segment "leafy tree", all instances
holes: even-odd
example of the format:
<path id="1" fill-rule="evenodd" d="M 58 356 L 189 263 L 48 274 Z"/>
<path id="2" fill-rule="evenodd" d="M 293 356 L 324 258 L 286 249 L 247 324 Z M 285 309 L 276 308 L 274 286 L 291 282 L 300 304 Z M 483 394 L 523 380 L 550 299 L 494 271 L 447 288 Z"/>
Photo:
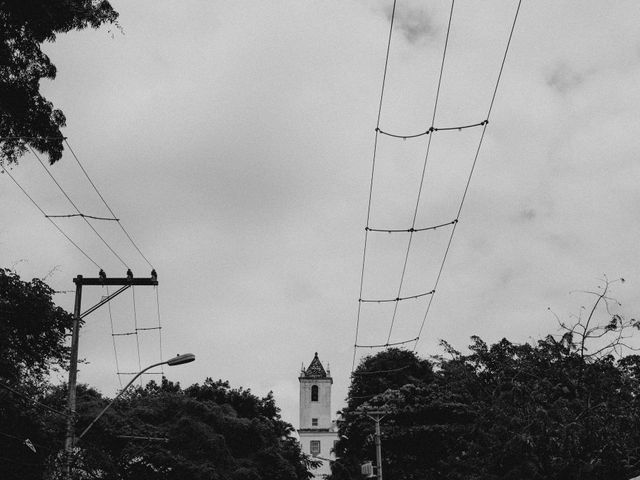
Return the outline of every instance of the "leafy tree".
<path id="1" fill-rule="evenodd" d="M 152 382 L 123 396 L 79 443 L 75 464 L 76 470 L 89 478 L 118 479 L 172 479 L 293 480 L 307 480 L 310 476 L 307 469 L 311 462 L 301 451 L 298 443 L 291 435 L 293 431 L 291 425 L 281 420 L 275 401 L 271 393 L 261 398 L 254 395 L 247 389 L 230 387 L 229 383 L 210 379 L 183 389 L 177 384 L 164 379 L 161 384 Z M 79 430 L 87 425 L 108 400 L 84 388 L 78 398 Z M 122 435 L 144 437 L 165 438 L 166 442 L 155 440 L 144 441 L 122 438 Z"/>
<path id="2" fill-rule="evenodd" d="M 96 28 L 106 23 L 115 24 L 118 14 L 106 0 L 0 0 L 0 165 L 15 162 L 30 146 L 48 155 L 52 164 L 61 158 L 63 149 L 63 137 L 60 130 L 66 123 L 65 114 L 40 94 L 40 80 L 44 78 L 55 79 L 56 69 L 47 55 L 40 48 L 45 41 L 54 41 L 58 34 L 90 27 Z"/>
<path id="3" fill-rule="evenodd" d="M 0 463 L 0 478 L 13 478 L 30 479 L 41 478 L 48 458 L 55 450 L 50 424 L 58 415 L 35 402 L 42 401 L 48 388 L 46 380 L 52 369 L 67 367 L 69 350 L 65 345 L 65 339 L 71 328 L 72 316 L 61 308 L 56 306 L 52 301 L 53 290 L 41 280 L 35 279 L 30 282 L 22 281 L 16 273 L 6 269 L 0 269 L 0 449 L 3 459 Z"/>
<path id="4" fill-rule="evenodd" d="M 613 356 L 625 340 L 625 331 L 638 327 L 636 320 L 626 320 L 604 308 L 605 318 L 600 321 L 590 308 L 558 337 L 549 336 L 535 344 L 515 344 L 505 339 L 491 346 L 474 336 L 468 354 L 462 354 L 443 342 L 448 358 L 437 358 L 432 376 L 395 379 L 387 384 L 369 369 L 377 357 L 385 359 L 387 351 L 366 359 L 355 372 L 373 374 L 354 376 L 352 387 L 379 393 L 364 401 L 350 397 L 339 428 L 344 437 L 338 444 L 339 462 L 332 471 L 332 479 L 358 478 L 359 464 L 375 458 L 372 439 L 373 423 L 362 413 L 368 408 L 388 411 L 382 422 L 382 445 L 385 476 L 396 479 L 414 479 L 433 478 L 469 480 L 548 479 L 629 479 L 640 471 L 640 355 Z M 596 303 L 609 301 L 606 287 L 596 293 Z M 408 369 L 417 362 L 406 352 Z M 398 375 L 402 366 L 400 361 L 395 367 Z"/>

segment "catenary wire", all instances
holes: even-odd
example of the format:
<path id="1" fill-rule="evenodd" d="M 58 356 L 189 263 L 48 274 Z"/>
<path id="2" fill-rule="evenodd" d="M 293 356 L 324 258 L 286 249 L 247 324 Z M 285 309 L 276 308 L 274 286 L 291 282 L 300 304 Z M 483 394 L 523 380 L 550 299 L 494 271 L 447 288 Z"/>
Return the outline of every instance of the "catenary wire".
<path id="1" fill-rule="evenodd" d="M 138 371 L 142 371 L 140 351 L 140 346 L 138 332 L 137 312 L 136 305 L 135 292 L 135 288 L 133 285 L 131 288 L 132 294 L 133 316 L 134 320 L 134 324 L 136 343 L 138 363 Z M 141 387 L 143 385 L 142 380 L 140 380 Z"/>
<path id="2" fill-rule="evenodd" d="M 396 0 L 394 0 L 392 10 L 387 45 L 381 90 L 376 125 L 376 129 L 374 139 L 374 143 L 368 201 L 366 220 L 366 225 L 368 228 L 370 219 L 376 160 L 380 121 L 385 89 L 392 35 L 396 9 Z M 359 298 L 362 298 L 366 257 L 368 234 L 368 230 L 365 231 L 359 293 Z M 358 302 L 353 358 L 352 363 L 352 371 L 354 370 L 357 350 L 357 342 L 359 331 L 361 311 L 361 302 Z"/>
<path id="3" fill-rule="evenodd" d="M 447 53 L 451 27 L 454 10 L 455 0 L 452 0 L 450 10 L 443 51 L 435 97 L 431 123 L 431 129 L 433 129 L 435 122 L 440 94 L 444 69 Z M 420 202 L 424 185 L 425 176 L 428 162 L 431 144 L 433 136 L 431 134 L 428 138 L 420 182 L 417 195 L 411 229 L 414 229 L 419 209 Z M 400 297 L 406 274 L 407 268 L 414 232 L 410 231 L 405 256 L 397 293 L 397 297 Z M 397 316 L 398 308 L 398 302 L 394 306 L 386 343 L 389 344 Z"/>
<path id="4" fill-rule="evenodd" d="M 107 302 L 108 316 L 109 316 L 113 348 L 116 367 L 116 372 L 119 372 L 120 372 L 120 368 L 119 363 L 117 350 L 116 341 L 114 330 L 114 325 L 111 306 L 111 302 Z M 121 388 L 123 387 L 121 376 L 117 373 L 117 378 Z M 106 286 L 107 297 L 110 295 L 109 288 L 110 287 Z"/>
<path id="5" fill-rule="evenodd" d="M 416 134 L 403 134 L 405 135 L 389 133 L 378 128 L 378 132 L 383 135 L 404 140 L 422 137 L 423 136 L 428 135 L 433 132 L 444 131 L 452 131 L 456 130 L 461 131 L 461 130 L 481 126 L 488 122 L 488 120 L 482 120 L 484 121 L 472 124 L 450 127 L 431 127 L 423 132 Z"/>
<path id="6" fill-rule="evenodd" d="M 66 192 L 55 178 L 48 168 L 44 164 L 40 158 L 34 150 L 29 145 L 29 149 L 49 176 L 69 202 L 83 219 L 91 229 L 114 256 L 127 268 L 129 268 L 125 261 L 123 260 L 93 226 L 88 220 L 82 213 Z"/>
<path id="7" fill-rule="evenodd" d="M 413 228 L 413 227 L 406 229 L 390 229 L 374 228 L 364 227 L 368 231 L 374 232 L 393 233 L 400 233 L 419 232 L 431 230 L 435 230 L 439 228 L 455 224 L 459 220 L 455 219 L 452 221 L 437 225 L 428 227 L 420 228 Z"/>
<path id="8" fill-rule="evenodd" d="M 84 257 L 88 259 L 91 263 L 99 269 L 103 268 L 92 258 L 73 240 L 62 229 L 55 221 L 48 217 L 44 211 L 38 204 L 27 192 L 14 177 L 14 176 L 10 174 L 8 170 L 3 168 L 2 172 L 7 174 L 9 177 L 18 187 L 32 203 L 51 223 L 72 245 L 82 253 Z"/>
<path id="9" fill-rule="evenodd" d="M 117 222 L 120 227 L 133 246 L 149 266 L 153 269 L 155 268 L 148 259 L 142 252 L 131 236 L 128 232 L 124 227 L 119 219 L 116 219 L 116 216 L 114 212 L 108 204 L 101 193 L 98 189 L 95 184 L 90 177 L 72 148 L 71 147 L 67 139 L 65 137 L 64 141 L 75 160 L 94 190 L 102 201 L 105 206 L 112 215 Z"/>
<path id="10" fill-rule="evenodd" d="M 477 162 L 479 154 L 484 138 L 489 119 L 492 111 L 500 82 L 509 49 L 512 39 L 521 6 L 522 0 L 519 0 L 511 27 L 501 64 L 491 99 L 487 115 L 487 120 L 483 128 L 482 132 L 474 157 L 472 165 L 458 209 L 456 219 L 460 217 Z M 441 276 L 456 231 L 457 223 L 453 227 L 441 263 L 436 279 L 434 289 L 436 289 Z M 434 296 L 430 297 L 413 349 L 415 351 L 421 336 Z"/>

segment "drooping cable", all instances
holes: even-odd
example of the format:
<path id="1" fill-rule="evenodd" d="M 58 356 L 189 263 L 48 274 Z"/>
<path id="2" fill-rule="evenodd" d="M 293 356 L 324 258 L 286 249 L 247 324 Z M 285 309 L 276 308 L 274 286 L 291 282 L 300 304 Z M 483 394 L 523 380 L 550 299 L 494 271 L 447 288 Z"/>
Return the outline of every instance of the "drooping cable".
<path id="1" fill-rule="evenodd" d="M 114 325 L 111 306 L 111 302 L 107 302 L 108 313 L 110 321 L 110 324 L 112 339 L 116 369 L 117 378 L 121 388 L 123 387 L 122 380 L 120 374 L 119 375 L 120 369 L 116 344 L 116 335 L 114 329 Z M 109 287 L 105 286 L 106 288 L 107 296 L 110 296 Z"/>
<path id="2" fill-rule="evenodd" d="M 138 362 L 138 371 L 142 371 L 142 367 L 140 351 L 140 346 L 138 332 L 137 311 L 136 307 L 135 290 L 135 286 L 131 286 L 132 296 L 133 313 L 134 325 L 134 329 L 136 341 L 137 354 Z M 140 381 L 141 386 L 143 386 L 142 378 Z"/>
<path id="3" fill-rule="evenodd" d="M 153 269 L 155 268 L 148 259 L 142 252 L 131 236 L 122 224 L 120 220 L 116 218 L 116 216 L 114 212 L 108 204 L 105 199 L 92 180 L 83 166 L 78 157 L 73 150 L 70 145 L 67 139 L 65 137 L 64 141 L 75 160 L 96 193 L 102 201 L 105 206 L 110 213 L 117 222 L 120 227 L 125 235 L 129 240 L 133 246 L 149 266 Z"/>
<path id="4" fill-rule="evenodd" d="M 490 116 L 492 111 L 507 56 L 517 21 L 522 1 L 523 0 L 519 0 L 511 27 L 501 64 L 491 99 L 486 118 L 487 120 L 483 127 L 482 133 L 475 153 L 473 162 L 468 176 L 463 194 L 458 208 L 457 217 L 459 219 L 464 205 L 482 145 Z M 434 289 L 436 289 L 442 274 L 451 245 L 456 231 L 457 222 L 453 227 L 445 250 L 435 282 Z M 419 342 L 433 299 L 435 295 L 430 297 L 413 349 L 415 351 Z"/>
<path id="5" fill-rule="evenodd" d="M 433 130 L 435 122 L 440 94 L 444 69 L 448 47 L 455 2 L 455 0 L 451 0 L 451 4 L 440 69 L 435 97 L 430 130 Z M 431 144 L 433 136 L 431 134 L 428 139 L 423 165 L 422 172 L 415 205 L 411 228 L 413 230 L 415 226 L 420 204 L 428 162 Z M 401 275 L 397 292 L 397 297 L 400 297 L 406 273 L 408 261 L 411 249 L 414 231 L 410 231 Z M 390 324 L 386 343 L 389 344 L 397 315 L 398 307 L 398 303 L 396 303 L 393 312 Z"/>
<path id="6" fill-rule="evenodd" d="M 96 235 L 113 255 L 127 268 L 129 268 L 125 261 L 121 258 L 109 244 L 95 228 L 88 219 L 80 210 L 53 175 L 49 169 L 45 166 L 41 159 L 33 149 L 29 147 L 30 150 L 45 171 L 76 211 L 79 215 L 87 224 Z"/>
<path id="7" fill-rule="evenodd" d="M 2 172 L 7 174 L 10 178 L 32 203 L 55 228 L 87 259 L 95 266 L 99 269 L 103 268 L 92 258 L 73 240 L 69 236 L 56 222 L 49 217 L 34 199 L 33 199 L 8 170 L 3 168 Z"/>
<path id="8" fill-rule="evenodd" d="M 63 412 L 57 410 L 30 397 L 7 385 L 1 382 L 0 383 L 0 387 L 1 387 L 11 392 L 15 395 L 30 403 L 32 403 L 60 416 L 68 417 L 69 415 Z"/>
<path id="9" fill-rule="evenodd" d="M 394 0 L 392 10 L 387 45 L 383 75 L 376 126 L 375 133 L 371 173 L 366 222 L 368 228 L 370 219 L 374 179 L 380 122 L 385 89 L 392 35 L 396 9 L 396 0 Z M 359 298 L 362 298 L 366 260 L 366 256 L 368 235 L 368 230 L 365 229 L 365 233 L 362 260 L 362 264 L 360 280 Z M 357 343 L 359 332 L 362 302 L 358 302 L 356 325 L 352 366 L 352 371 L 354 370 L 357 350 Z"/>
<path id="10" fill-rule="evenodd" d="M 159 332 L 159 342 L 160 362 L 163 362 L 163 352 L 162 333 L 162 329 L 160 311 L 159 290 L 159 286 L 155 285 L 156 296 L 157 316 L 157 320 Z M 163 366 L 165 366 L 161 364 L 161 371 L 164 376 L 164 371 Z"/>

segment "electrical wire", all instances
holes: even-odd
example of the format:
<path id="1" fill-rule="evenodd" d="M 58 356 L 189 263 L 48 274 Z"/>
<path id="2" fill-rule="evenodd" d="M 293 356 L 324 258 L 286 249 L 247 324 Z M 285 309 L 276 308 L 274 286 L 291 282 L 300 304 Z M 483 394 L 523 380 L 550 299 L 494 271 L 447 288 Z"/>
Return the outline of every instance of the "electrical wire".
<path id="1" fill-rule="evenodd" d="M 28 396 L 1 382 L 0 383 L 0 387 L 1 387 L 11 392 L 17 396 L 28 402 L 32 403 L 45 409 L 51 412 L 61 416 L 68 417 L 69 415 L 65 413 L 59 411 Z"/>
<path id="2" fill-rule="evenodd" d="M 519 0 L 511 28 L 485 120 L 481 122 L 455 127 L 435 127 L 435 122 L 450 34 L 455 0 L 452 0 L 435 98 L 430 128 L 421 133 L 406 135 L 395 134 L 384 131 L 380 128 L 380 116 L 389 55 L 390 37 L 388 43 L 383 84 L 378 114 L 378 120 L 375 132 L 374 151 L 367 212 L 367 220 L 365 231 L 358 311 L 356 322 L 356 340 L 354 344 L 354 350 L 352 366 L 352 374 L 354 370 L 357 348 L 379 348 L 415 342 L 413 349 L 416 349 L 429 313 L 451 246 L 474 172 L 496 97 L 521 5 L 523 0 Z M 402 139 L 415 138 L 425 135 L 429 136 L 427 143 L 420 184 L 418 191 L 412 226 L 407 229 L 393 229 L 373 228 L 369 226 L 375 171 L 375 164 L 378 138 L 379 134 Z M 466 182 L 455 219 L 447 223 L 421 229 L 415 227 L 430 149 L 433 132 L 459 130 L 483 126 L 480 138 Z M 360 324 L 362 297 L 367 250 L 368 232 L 403 233 L 409 233 L 406 252 L 396 298 L 384 300 L 378 302 L 395 302 L 393 314 L 391 320 L 386 342 L 382 344 L 372 345 L 358 345 L 358 339 Z M 399 301 L 410 297 L 401 297 L 403 282 L 407 268 L 409 254 L 411 250 L 413 234 L 419 231 L 432 230 L 449 225 L 453 225 L 448 240 L 436 278 L 417 336 L 413 339 L 397 342 L 390 342 L 396 318 Z M 391 38 L 396 5 L 394 1 L 390 33 Z"/>
<path id="3" fill-rule="evenodd" d="M 137 354 L 138 362 L 138 371 L 142 371 L 140 351 L 140 346 L 138 332 L 137 314 L 135 294 L 135 287 L 133 286 L 131 287 L 132 295 L 133 315 L 134 321 L 134 330 L 136 341 Z M 141 378 L 140 382 L 141 388 L 143 385 L 142 380 Z"/>
<path id="4" fill-rule="evenodd" d="M 116 372 L 120 371 L 116 342 L 114 330 L 114 325 L 111 306 L 111 302 L 107 302 L 108 314 L 109 316 L 113 348 L 116 367 Z M 121 390 L 123 386 L 121 377 L 117 372 L 117 376 Z M 107 296 L 110 296 L 109 287 L 105 286 L 106 288 Z"/>
<path id="5" fill-rule="evenodd" d="M 455 0 L 452 0 L 446 34 L 435 97 L 431 123 L 431 131 L 434 127 L 441 88 L 442 80 L 448 47 L 452 21 L 454 10 Z M 417 195 L 411 229 L 414 229 L 419 209 L 420 201 L 422 194 L 432 139 L 433 135 L 429 135 L 428 139 L 421 177 Z M 406 273 L 413 237 L 414 231 L 410 231 L 401 275 L 397 292 L 397 297 L 400 297 Z M 390 324 L 386 343 L 389 344 L 397 316 L 398 308 L 398 303 L 396 303 L 393 312 Z"/>
<path id="6" fill-rule="evenodd" d="M 451 131 L 456 130 L 460 131 L 466 129 L 481 126 L 488 122 L 488 120 L 482 120 L 484 121 L 472 124 L 450 127 L 431 127 L 423 132 L 416 134 L 393 134 L 382 130 L 378 128 L 377 131 L 381 134 L 391 137 L 405 140 L 409 139 L 418 138 L 423 136 L 428 135 L 433 132 L 442 131 Z"/>
<path id="7" fill-rule="evenodd" d="M 157 319 L 159 330 L 159 346 L 160 358 L 160 362 L 163 362 L 163 358 L 162 333 L 162 329 L 160 311 L 159 290 L 159 286 L 155 286 L 156 294 L 157 315 Z M 161 364 L 161 370 L 164 375 L 164 371 L 163 364 Z"/>
<path id="8" fill-rule="evenodd" d="M 142 252 L 131 236 L 122 224 L 120 220 L 115 218 L 116 216 L 114 212 L 108 204 L 105 199 L 92 180 L 85 169 L 66 138 L 65 137 L 64 141 L 75 160 L 94 190 L 102 201 L 105 206 L 114 218 L 118 223 L 123 232 L 137 251 L 149 266 L 153 269 L 155 268 Z"/>
<path id="9" fill-rule="evenodd" d="M 373 189 L 375 173 L 375 169 L 378 141 L 380 122 L 385 89 L 392 35 L 396 9 L 396 0 L 394 0 L 392 10 L 387 45 L 381 90 L 376 124 L 372 162 L 371 174 L 366 219 L 366 227 L 369 226 L 371 211 Z M 368 234 L 368 230 L 365 228 L 365 233 L 362 260 L 362 264 L 360 280 L 359 298 L 362 298 L 364 281 L 364 276 L 366 261 L 366 257 Z M 357 342 L 359 331 L 362 302 L 358 302 L 354 348 L 352 364 L 352 371 L 354 370 L 357 350 Z"/>
<path id="10" fill-rule="evenodd" d="M 118 255 L 115 251 L 93 226 L 86 217 L 82 213 L 77 206 L 72 200 L 53 175 L 47 167 L 44 164 L 41 159 L 29 145 L 29 149 L 38 161 L 42 167 L 58 188 L 65 197 L 74 208 L 79 215 L 86 223 L 108 249 L 125 267 L 125 268 L 129 268 L 125 261 Z"/>
<path id="11" fill-rule="evenodd" d="M 373 228 L 365 227 L 365 230 L 373 232 L 393 233 L 414 232 L 419 232 L 431 230 L 435 230 L 439 228 L 455 224 L 459 220 L 455 219 L 451 221 L 446 223 L 433 226 L 421 228 L 415 228 L 411 227 L 407 229 L 387 229 Z"/>
<path id="12" fill-rule="evenodd" d="M 459 206 L 456 217 L 459 218 L 461 214 L 467 195 L 483 142 L 486 130 L 494 104 L 509 49 L 512 39 L 521 6 L 522 0 L 519 0 L 510 31 L 497 78 L 491 99 L 487 115 L 487 120 L 483 127 L 482 133 L 477 147 L 472 165 Z M 442 274 L 451 245 L 456 231 L 457 222 L 452 229 L 448 242 L 436 279 L 434 289 L 436 289 Z M 413 349 L 415 351 L 421 336 L 434 296 L 431 296 L 416 339 Z"/>
<path id="13" fill-rule="evenodd" d="M 47 216 L 47 215 L 37 202 L 33 199 L 8 170 L 3 168 L 2 172 L 7 174 L 10 178 L 32 203 L 55 228 L 79 251 L 81 252 L 83 256 L 87 259 L 95 266 L 99 269 L 103 268 L 91 257 L 73 240 L 64 231 L 57 223 Z"/>

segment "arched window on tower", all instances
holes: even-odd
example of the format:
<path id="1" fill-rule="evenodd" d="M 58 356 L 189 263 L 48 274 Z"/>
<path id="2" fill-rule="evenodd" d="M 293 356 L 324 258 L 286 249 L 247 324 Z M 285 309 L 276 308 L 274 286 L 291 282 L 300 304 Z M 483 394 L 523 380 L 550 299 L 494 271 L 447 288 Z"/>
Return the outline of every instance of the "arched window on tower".
<path id="1" fill-rule="evenodd" d="M 318 401 L 318 387 L 317 385 L 313 385 L 311 388 L 311 401 Z"/>

